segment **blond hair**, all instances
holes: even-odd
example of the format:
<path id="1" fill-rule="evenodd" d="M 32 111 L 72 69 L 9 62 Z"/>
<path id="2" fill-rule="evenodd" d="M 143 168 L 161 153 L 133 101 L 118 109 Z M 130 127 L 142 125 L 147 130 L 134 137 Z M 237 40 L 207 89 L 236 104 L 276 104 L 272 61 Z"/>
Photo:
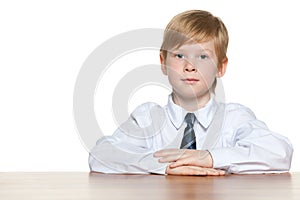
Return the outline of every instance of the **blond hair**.
<path id="1" fill-rule="evenodd" d="M 166 27 L 164 33 L 163 42 L 160 51 L 163 58 L 166 59 L 167 51 L 176 48 L 178 48 L 182 45 L 192 40 L 198 42 L 198 43 L 213 40 L 216 54 L 218 61 L 217 66 L 221 68 L 222 61 L 227 58 L 227 51 L 228 43 L 229 39 L 227 30 L 223 22 L 219 18 L 214 16 L 210 13 L 206 11 L 198 10 L 190 10 L 179 14 L 172 18 L 172 19 Z"/>

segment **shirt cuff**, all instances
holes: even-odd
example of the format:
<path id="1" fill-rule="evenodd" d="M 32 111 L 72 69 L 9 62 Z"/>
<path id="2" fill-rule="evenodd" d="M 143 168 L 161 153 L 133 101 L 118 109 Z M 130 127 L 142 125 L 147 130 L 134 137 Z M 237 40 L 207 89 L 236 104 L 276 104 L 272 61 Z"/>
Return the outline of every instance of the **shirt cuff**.
<path id="1" fill-rule="evenodd" d="M 230 165 L 229 159 L 224 155 L 230 155 L 230 150 L 225 148 L 219 148 L 215 149 L 209 150 L 209 152 L 211 155 L 213 162 L 213 168 L 223 169 L 227 169 Z"/>
<path id="2" fill-rule="evenodd" d="M 139 164 L 143 166 L 148 166 L 145 168 L 149 169 L 147 170 L 149 173 L 165 175 L 166 173 L 166 169 L 169 164 L 170 163 L 160 163 L 158 160 L 158 158 L 153 157 L 153 154 L 150 154 L 146 159 L 142 159 L 144 160 Z"/>
<path id="3" fill-rule="evenodd" d="M 166 172 L 167 164 L 163 166 L 163 167 L 155 169 L 148 171 L 152 174 L 155 174 L 166 175 Z"/>

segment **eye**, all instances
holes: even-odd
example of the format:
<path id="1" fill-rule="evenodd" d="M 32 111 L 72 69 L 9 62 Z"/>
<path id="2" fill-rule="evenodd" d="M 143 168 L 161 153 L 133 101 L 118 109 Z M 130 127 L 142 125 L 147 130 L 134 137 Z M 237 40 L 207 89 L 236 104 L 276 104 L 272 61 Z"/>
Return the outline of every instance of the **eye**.
<path id="1" fill-rule="evenodd" d="M 203 54 L 199 56 L 200 61 L 201 60 L 206 59 L 209 57 L 207 55 Z"/>
<path id="2" fill-rule="evenodd" d="M 184 59 L 186 57 L 182 54 L 174 54 L 175 57 L 179 59 Z"/>

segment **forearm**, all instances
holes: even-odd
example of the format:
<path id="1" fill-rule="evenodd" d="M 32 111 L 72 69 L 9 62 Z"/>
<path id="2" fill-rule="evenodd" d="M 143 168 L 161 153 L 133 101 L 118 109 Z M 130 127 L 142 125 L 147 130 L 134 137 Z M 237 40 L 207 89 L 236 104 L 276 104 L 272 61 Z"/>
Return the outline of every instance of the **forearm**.
<path id="1" fill-rule="evenodd" d="M 265 138 L 267 142 L 262 143 L 256 142 L 255 144 L 246 141 L 240 142 L 234 147 L 219 148 L 210 150 L 211 155 L 213 160 L 213 167 L 226 170 L 230 173 L 268 173 L 285 172 L 289 170 L 290 168 L 293 150 L 291 146 L 287 143 L 283 141 L 277 139 L 272 136 L 267 137 L 269 138 Z"/>
<path id="2" fill-rule="evenodd" d="M 152 152 L 145 150 L 141 149 L 133 151 L 129 149 L 125 150 L 124 148 L 118 146 L 111 141 L 103 140 L 91 151 L 89 159 L 89 163 L 91 171 L 94 171 L 106 173 L 126 173 L 143 174 L 154 173 L 161 174 L 165 174 L 165 170 L 168 165 L 165 163 L 159 163 L 156 158 L 153 157 Z"/>

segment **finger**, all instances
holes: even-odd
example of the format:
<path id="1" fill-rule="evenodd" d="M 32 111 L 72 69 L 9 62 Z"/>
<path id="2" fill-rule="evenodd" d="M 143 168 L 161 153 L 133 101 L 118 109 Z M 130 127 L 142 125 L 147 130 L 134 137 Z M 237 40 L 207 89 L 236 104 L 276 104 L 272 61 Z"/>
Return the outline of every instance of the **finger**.
<path id="1" fill-rule="evenodd" d="M 171 155 L 160 157 L 158 161 L 162 163 L 169 162 L 175 162 L 179 160 L 180 158 L 181 160 L 182 154 L 176 154 L 172 155 L 171 153 Z"/>
<path id="2" fill-rule="evenodd" d="M 222 170 L 218 170 L 220 175 L 222 176 L 226 174 L 226 171 Z"/>
<path id="3" fill-rule="evenodd" d="M 202 167 L 207 167 L 206 165 L 204 166 L 202 165 L 204 164 L 202 160 L 200 158 L 201 151 L 189 150 L 191 151 L 186 151 L 183 155 L 179 157 L 177 161 L 172 163 L 170 166 L 172 168 L 173 168 L 185 165 L 190 165 Z"/>
<path id="4" fill-rule="evenodd" d="M 204 176 L 202 175 L 216 176 L 225 175 L 225 171 L 211 168 L 205 168 L 194 166 L 185 166 L 189 169 L 187 170 L 186 168 L 185 172 L 190 174 L 187 175 L 200 175 Z M 182 168 L 184 168 L 183 166 Z"/>
<path id="5" fill-rule="evenodd" d="M 211 168 L 205 168 L 194 166 L 179 166 L 181 167 L 173 168 L 168 168 L 166 172 L 168 173 L 166 174 L 179 175 L 192 175 L 207 176 L 205 175 L 214 176 L 219 176 L 224 175 L 226 174 L 224 170 L 220 170 Z"/>
<path id="6" fill-rule="evenodd" d="M 225 171 L 211 168 L 205 168 L 207 171 L 207 175 L 217 176 L 224 175 L 225 175 Z"/>
<path id="7" fill-rule="evenodd" d="M 219 175 L 219 171 L 214 169 L 206 169 L 207 175 L 211 175 L 218 176 Z"/>
<path id="8" fill-rule="evenodd" d="M 187 175 L 191 175 L 206 176 L 207 174 L 207 170 L 205 168 L 194 166 L 187 166 L 189 169 L 189 174 Z"/>
<path id="9" fill-rule="evenodd" d="M 193 158 L 192 158 L 194 154 L 193 155 L 194 150 L 181 149 L 181 150 L 174 151 L 170 152 L 170 154 L 163 156 L 158 160 L 161 162 L 175 162 L 181 160 L 190 159 L 185 161 L 184 161 L 187 165 L 189 161 L 190 163 Z M 185 164 L 183 163 L 184 164 L 179 164 L 178 166 Z M 193 164 L 192 162 L 191 164 Z"/>
<path id="10" fill-rule="evenodd" d="M 182 149 L 162 149 L 164 150 L 160 150 L 154 153 L 154 157 L 160 157 L 167 156 L 171 155 L 178 154 L 182 153 Z"/>
<path id="11" fill-rule="evenodd" d="M 181 166 L 192 165 L 196 164 L 192 161 L 191 157 L 189 157 L 183 158 L 181 157 L 179 158 L 171 164 L 170 163 L 170 168 L 175 168 Z"/>
<path id="12" fill-rule="evenodd" d="M 174 175 L 205 175 L 207 174 L 206 170 L 202 170 L 200 167 L 184 166 L 180 166 L 182 167 L 172 168 L 174 169 L 169 168 L 167 172 L 167 174 Z"/>

